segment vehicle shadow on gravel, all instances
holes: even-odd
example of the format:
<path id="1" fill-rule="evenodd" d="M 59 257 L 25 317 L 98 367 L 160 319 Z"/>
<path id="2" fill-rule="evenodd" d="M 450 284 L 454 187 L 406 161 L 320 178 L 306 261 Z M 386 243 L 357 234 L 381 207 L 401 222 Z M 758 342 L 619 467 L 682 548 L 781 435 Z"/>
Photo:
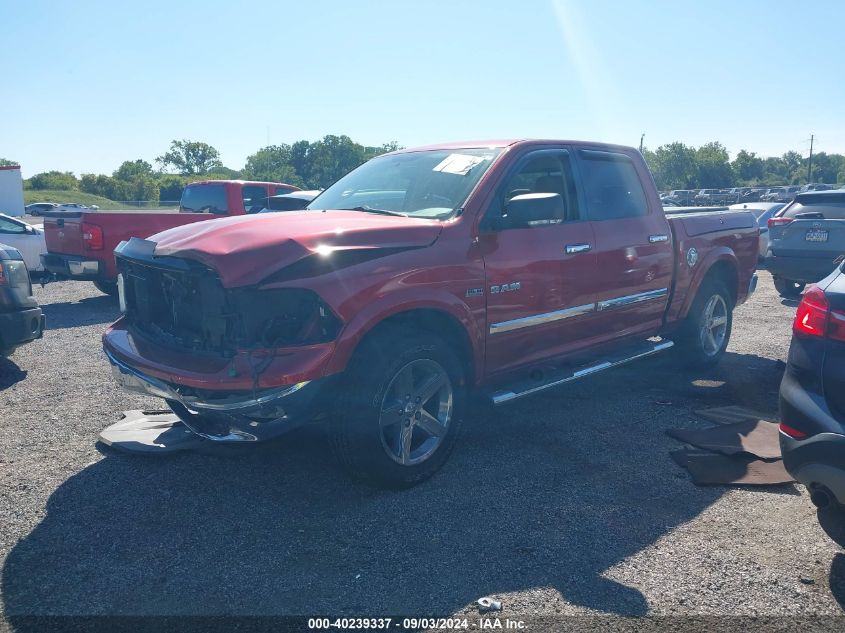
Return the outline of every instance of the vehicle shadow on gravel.
<path id="1" fill-rule="evenodd" d="M 41 305 L 42 311 L 46 316 L 47 330 L 70 328 L 89 325 L 106 324 L 113 322 L 120 316 L 118 305 L 114 298 L 106 295 L 87 297 L 78 301 L 70 302 L 47 303 Z"/>
<path id="2" fill-rule="evenodd" d="M 1 574 L 6 616 L 17 630 L 26 630 L 33 614 L 448 614 L 465 609 L 481 596 L 500 596 L 508 616 L 510 592 L 554 587 L 569 604 L 609 613 L 641 616 L 649 610 L 641 591 L 614 579 L 614 566 L 652 544 L 680 524 L 687 523 L 720 497 L 724 488 L 696 488 L 667 456 L 678 444 L 664 433 L 670 426 L 699 424 L 688 413 L 698 407 L 731 404 L 762 408 L 763 396 L 737 400 L 752 384 L 765 394 L 776 389 L 780 376 L 773 361 L 730 353 L 719 368 L 703 374 L 683 374 L 672 364 L 654 358 L 502 409 L 480 408 L 469 418 L 461 445 L 441 473 L 424 484 L 404 492 L 386 492 L 351 482 L 335 467 L 319 429 L 310 428 L 230 457 L 185 454 L 156 459 L 109 453 L 66 481 L 50 496 L 44 520 L 10 552 Z M 522 594 L 522 610 L 553 612 L 555 606 L 526 604 Z M 679 553 L 678 566 L 693 552 Z"/>
<path id="3" fill-rule="evenodd" d="M 15 362 L 8 358 L 0 357 L 0 392 L 25 379 L 27 375 L 27 371 L 22 370 Z"/>
<path id="4" fill-rule="evenodd" d="M 834 557 L 831 565 L 831 569 L 829 577 L 829 584 L 831 593 L 841 608 L 845 611 L 845 554 L 837 553 Z"/>

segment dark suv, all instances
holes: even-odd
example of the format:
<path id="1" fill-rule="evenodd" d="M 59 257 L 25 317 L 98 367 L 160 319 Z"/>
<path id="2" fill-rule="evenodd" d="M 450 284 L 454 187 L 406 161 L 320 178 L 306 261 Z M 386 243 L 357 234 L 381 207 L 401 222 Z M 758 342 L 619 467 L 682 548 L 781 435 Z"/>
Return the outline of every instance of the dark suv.
<path id="1" fill-rule="evenodd" d="M 780 388 L 781 433 L 780 440 L 785 467 L 796 480 L 808 487 L 813 503 L 819 507 L 845 504 L 845 275 L 841 266 L 805 293 L 796 313 L 787 367 Z"/>
<path id="2" fill-rule="evenodd" d="M 29 273 L 20 252 L 13 248 L 0 244 L 0 356 L 6 356 L 23 344 L 42 337 L 45 321 L 43 314 L 33 294 Z"/>

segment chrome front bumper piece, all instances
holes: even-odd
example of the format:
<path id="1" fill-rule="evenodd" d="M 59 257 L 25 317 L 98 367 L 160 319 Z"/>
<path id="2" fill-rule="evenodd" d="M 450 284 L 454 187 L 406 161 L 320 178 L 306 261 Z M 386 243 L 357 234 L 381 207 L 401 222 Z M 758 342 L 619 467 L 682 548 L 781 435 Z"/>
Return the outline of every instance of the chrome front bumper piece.
<path id="1" fill-rule="evenodd" d="M 257 441 L 278 435 L 310 419 L 310 406 L 320 381 L 306 381 L 292 385 L 246 393 L 240 392 L 221 398 L 205 398 L 180 393 L 176 387 L 129 366 L 106 350 L 106 354 L 117 382 L 128 391 L 161 398 L 180 405 L 172 408 L 191 431 L 210 440 L 227 442 Z"/>

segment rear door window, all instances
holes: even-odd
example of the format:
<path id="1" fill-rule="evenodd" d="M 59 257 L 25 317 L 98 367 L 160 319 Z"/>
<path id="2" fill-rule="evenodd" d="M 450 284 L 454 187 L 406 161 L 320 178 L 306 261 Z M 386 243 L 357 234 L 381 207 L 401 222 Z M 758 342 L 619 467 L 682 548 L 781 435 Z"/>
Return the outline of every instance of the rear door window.
<path id="1" fill-rule="evenodd" d="M 226 189 L 223 184 L 202 184 L 200 185 L 190 185 L 185 188 L 180 203 L 180 212 L 191 213 L 225 213 L 229 212 L 227 200 Z"/>
<path id="2" fill-rule="evenodd" d="M 264 186 L 254 185 L 247 185 L 242 187 L 242 196 L 244 211 L 249 214 L 258 212 L 266 207 L 267 197 L 267 191 Z"/>
<path id="3" fill-rule="evenodd" d="M 595 221 L 642 216 L 648 215 L 648 206 L 646 196 L 636 169 L 630 158 L 622 154 L 611 152 L 588 150 L 580 150 L 579 155 L 579 162 L 590 219 Z"/>

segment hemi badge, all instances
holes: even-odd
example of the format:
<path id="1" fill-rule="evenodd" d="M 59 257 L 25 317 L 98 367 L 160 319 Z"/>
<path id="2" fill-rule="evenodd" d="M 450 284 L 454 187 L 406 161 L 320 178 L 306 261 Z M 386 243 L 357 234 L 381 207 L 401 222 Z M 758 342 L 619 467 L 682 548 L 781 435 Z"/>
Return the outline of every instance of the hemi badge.
<path id="1" fill-rule="evenodd" d="M 483 288 L 471 288 L 466 290 L 466 297 L 472 297 L 483 296 Z"/>

